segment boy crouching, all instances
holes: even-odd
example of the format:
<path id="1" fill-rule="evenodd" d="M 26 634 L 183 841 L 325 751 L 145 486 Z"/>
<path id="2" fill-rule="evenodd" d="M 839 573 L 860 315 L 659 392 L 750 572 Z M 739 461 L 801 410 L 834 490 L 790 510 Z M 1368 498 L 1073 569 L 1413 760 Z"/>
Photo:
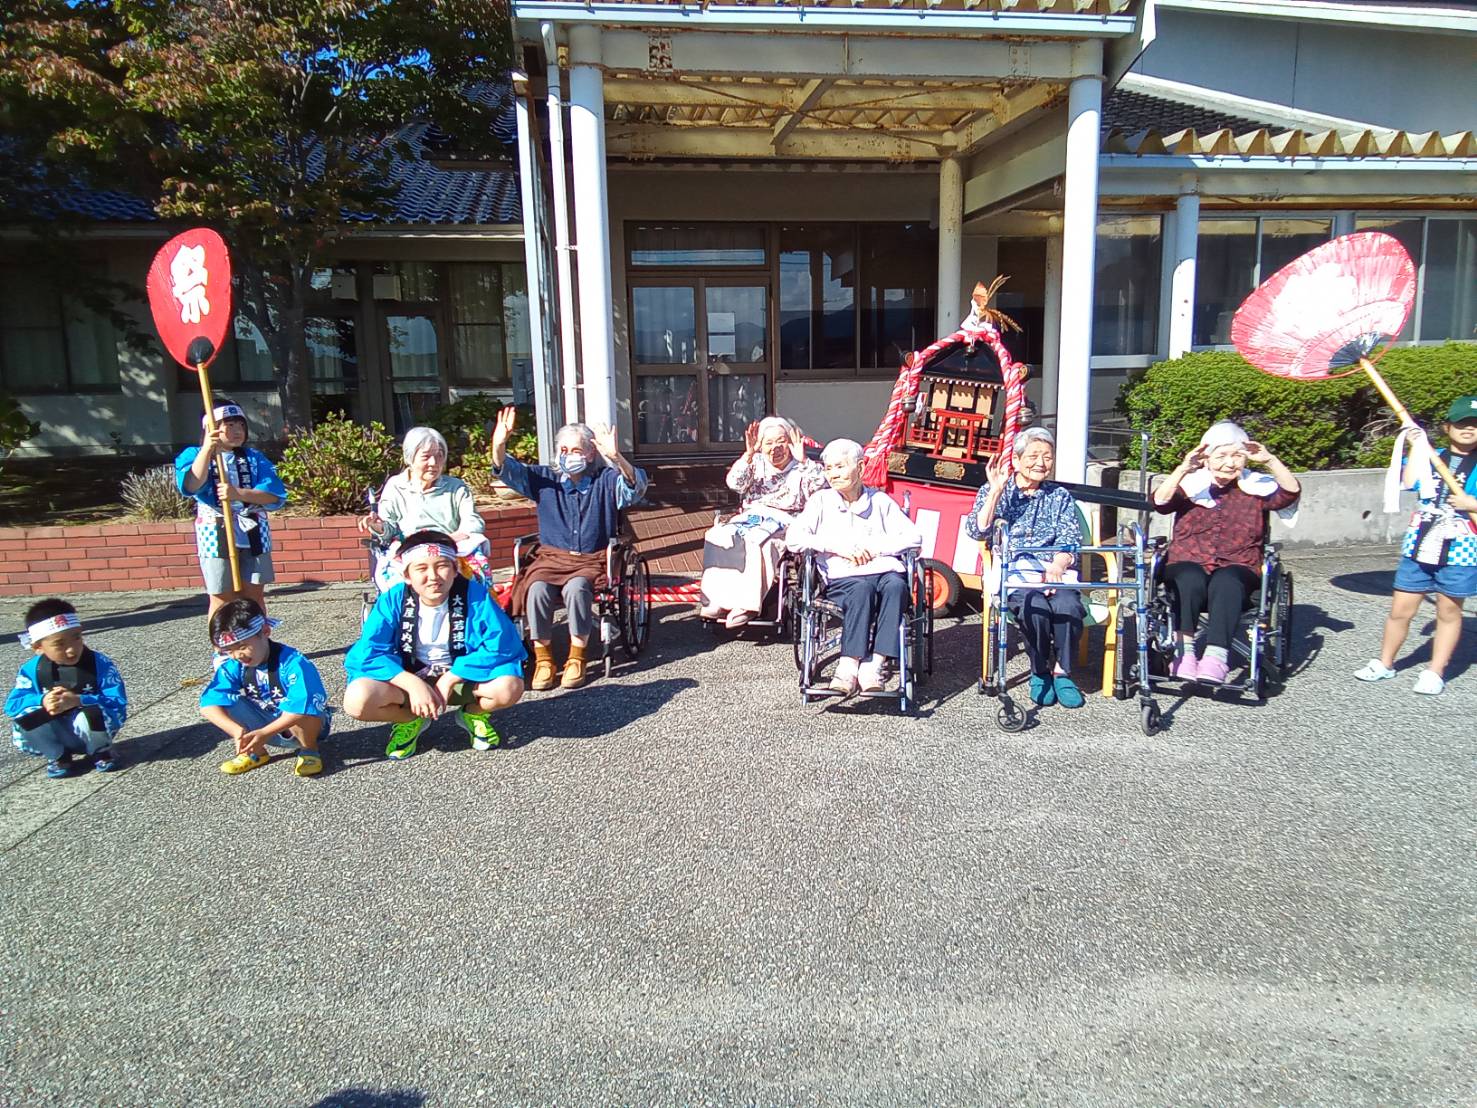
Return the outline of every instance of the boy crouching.
<path id="1" fill-rule="evenodd" d="M 223 655 L 200 699 L 200 714 L 234 740 L 237 753 L 219 767 L 224 774 L 237 775 L 270 763 L 267 747 L 283 747 L 297 754 L 293 768 L 297 776 L 315 776 L 323 769 L 318 743 L 329 734 L 330 716 L 325 689 L 314 665 L 296 649 L 270 639 L 270 623 L 255 600 L 243 598 L 227 601 L 210 616 L 209 626 L 212 645 Z"/>
<path id="2" fill-rule="evenodd" d="M 116 665 L 105 655 L 87 648 L 76 609 L 68 601 L 52 598 L 33 604 L 26 613 L 27 630 L 20 639 L 35 655 L 22 665 L 4 708 L 13 721 L 12 740 L 21 752 L 47 758 L 46 776 L 62 779 L 70 774 L 73 753 L 88 757 L 97 772 L 109 772 L 119 767 L 112 744 L 127 718 L 126 690 Z"/>
<path id="3" fill-rule="evenodd" d="M 458 574 L 455 545 L 446 534 L 423 530 L 404 538 L 398 560 L 405 580 L 382 593 L 366 618 L 361 635 L 344 661 L 348 680 L 343 709 L 354 719 L 393 723 L 386 756 L 400 760 L 414 754 L 423 728 L 450 708 L 457 708 L 456 721 L 469 734 L 473 748 L 486 751 L 501 741 L 489 713 L 515 704 L 522 697 L 525 650 L 516 629 L 482 582 Z"/>

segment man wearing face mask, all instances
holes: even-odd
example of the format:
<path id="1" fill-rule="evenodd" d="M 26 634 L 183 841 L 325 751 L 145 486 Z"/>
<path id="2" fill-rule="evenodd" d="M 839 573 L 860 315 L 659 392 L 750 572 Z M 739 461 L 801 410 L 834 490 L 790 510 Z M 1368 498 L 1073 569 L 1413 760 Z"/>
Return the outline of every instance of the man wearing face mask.
<path id="1" fill-rule="evenodd" d="M 553 617 L 562 597 L 570 629 L 570 650 L 558 682 L 564 689 L 578 688 L 587 678 L 585 651 L 593 626 L 594 588 L 604 585 L 606 544 L 619 533 L 620 513 L 643 498 L 648 484 L 647 476 L 621 455 L 613 428 L 607 426 L 594 430 L 582 423 L 565 424 L 556 435 L 557 466 L 528 466 L 507 455 L 506 445 L 517 415 L 511 405 L 500 412 L 492 435 L 493 475 L 537 505 L 540 547 L 515 584 L 510 606 L 512 615 L 526 615 L 536 658 L 530 688 L 536 691 L 549 690 L 556 684 L 552 648 Z"/>

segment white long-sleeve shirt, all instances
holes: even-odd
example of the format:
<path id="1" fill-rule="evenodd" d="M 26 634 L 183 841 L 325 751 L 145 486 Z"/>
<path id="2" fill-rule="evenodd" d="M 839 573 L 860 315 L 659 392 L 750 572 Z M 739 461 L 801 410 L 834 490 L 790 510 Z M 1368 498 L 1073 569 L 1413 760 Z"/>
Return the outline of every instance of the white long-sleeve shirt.
<path id="1" fill-rule="evenodd" d="M 921 548 L 923 538 L 917 527 L 891 498 L 879 490 L 864 488 L 856 501 L 848 503 L 834 488 L 826 488 L 811 496 L 801 514 L 790 526 L 786 535 L 787 547 L 793 551 L 813 550 L 821 553 L 822 571 L 828 579 L 834 579 L 904 571 L 904 565 L 899 555 L 908 550 Z M 840 555 L 858 548 L 870 550 L 876 555 L 865 563 L 857 564 Z"/>

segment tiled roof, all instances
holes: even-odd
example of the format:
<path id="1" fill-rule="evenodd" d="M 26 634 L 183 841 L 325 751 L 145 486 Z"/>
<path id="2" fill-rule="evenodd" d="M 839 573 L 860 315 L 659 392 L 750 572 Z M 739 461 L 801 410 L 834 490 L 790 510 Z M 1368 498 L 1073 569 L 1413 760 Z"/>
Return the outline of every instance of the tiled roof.
<path id="1" fill-rule="evenodd" d="M 455 160 L 453 143 L 432 123 L 417 123 L 404 128 L 397 137 L 420 156 L 394 159 L 388 176 L 400 188 L 393 212 L 387 219 L 346 211 L 345 221 L 401 224 L 470 225 L 518 224 L 521 220 L 520 189 L 515 161 L 510 154 L 516 139 L 516 120 L 510 84 L 484 86 L 478 98 L 497 111 L 492 133 L 510 152 L 508 160 L 491 162 Z M 149 202 L 122 191 L 80 188 L 54 193 L 51 199 L 63 210 L 86 219 L 107 222 L 154 222 L 158 218 Z"/>
<path id="2" fill-rule="evenodd" d="M 1104 154 L 1226 156 L 1349 158 L 1477 158 L 1477 137 L 1470 131 L 1446 135 L 1383 129 L 1306 130 L 1290 128 L 1274 121 L 1254 120 L 1143 93 L 1116 89 L 1108 95 L 1103 109 L 1101 150 Z"/>
<path id="3" fill-rule="evenodd" d="M 1237 133 L 1269 125 L 1267 121 L 1232 115 L 1210 109 L 1115 87 L 1106 97 L 1103 105 L 1101 130 L 1104 137 L 1115 131 L 1125 135 L 1150 130 L 1166 133 L 1187 129 L 1205 133 L 1228 128 Z"/>

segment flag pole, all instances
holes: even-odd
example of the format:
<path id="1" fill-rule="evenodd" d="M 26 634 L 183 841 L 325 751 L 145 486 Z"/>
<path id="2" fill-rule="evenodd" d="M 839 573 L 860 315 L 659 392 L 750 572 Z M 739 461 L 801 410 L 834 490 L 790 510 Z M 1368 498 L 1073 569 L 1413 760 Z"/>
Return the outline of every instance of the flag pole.
<path id="1" fill-rule="evenodd" d="M 235 543 L 233 514 L 229 498 L 221 496 L 221 512 L 223 516 L 227 551 L 231 571 L 233 592 L 240 594 L 243 588 L 237 548 Z M 195 367 L 199 378 L 207 431 L 213 440 L 216 426 L 213 412 L 214 408 L 206 361 L 198 361 Z M 215 458 L 218 481 L 222 484 L 230 485 L 223 454 L 217 450 Z"/>
<path id="2" fill-rule="evenodd" d="M 1403 426 L 1416 426 L 1408 411 L 1391 389 L 1370 360 L 1366 357 L 1361 357 L 1359 364 L 1375 386 L 1388 406 Z M 1451 491 L 1463 495 L 1466 491 L 1449 468 L 1433 450 L 1430 457 L 1432 465 Z M 1477 525 L 1477 513 L 1466 513 L 1473 523 Z"/>

